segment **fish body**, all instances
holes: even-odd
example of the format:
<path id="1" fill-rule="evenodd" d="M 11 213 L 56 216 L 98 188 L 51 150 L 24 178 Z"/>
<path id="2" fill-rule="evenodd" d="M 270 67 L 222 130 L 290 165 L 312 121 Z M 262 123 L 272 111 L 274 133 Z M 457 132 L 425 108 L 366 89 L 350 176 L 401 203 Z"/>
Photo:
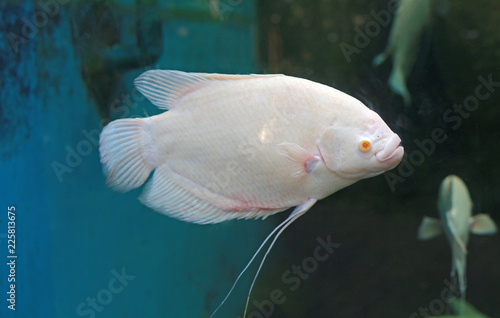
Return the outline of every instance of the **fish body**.
<path id="1" fill-rule="evenodd" d="M 438 202 L 438 207 L 440 220 L 425 216 L 418 231 L 418 238 L 424 240 L 432 238 L 444 231 L 450 245 L 452 252 L 452 267 L 451 274 L 452 278 L 457 277 L 459 284 L 460 292 L 463 300 L 465 299 L 466 285 L 466 265 L 467 245 L 469 238 L 469 233 L 480 235 L 491 235 L 496 233 L 497 229 L 493 220 L 487 214 L 479 214 L 472 216 L 473 203 L 468 190 L 462 179 L 454 175 L 448 175 L 442 182 L 439 189 Z"/>
<path id="2" fill-rule="evenodd" d="M 215 223 L 234 218 L 264 217 L 300 204 L 312 199 L 319 200 L 361 179 L 377 175 L 395 167 L 400 161 L 404 152 L 399 139 L 377 114 L 352 97 L 330 87 L 303 79 L 281 75 L 223 75 L 154 70 L 146 72 L 135 81 L 137 88 L 157 106 L 168 111 L 152 117 L 116 120 L 104 128 L 100 140 L 101 160 L 109 187 L 124 192 L 142 185 L 153 169 L 154 173 L 140 198 L 143 203 L 157 211 L 182 220 L 198 223 Z M 359 149 L 362 141 L 368 142 L 369 149 Z"/>
<path id="3" fill-rule="evenodd" d="M 160 164 L 168 166 L 177 182 L 196 191 L 198 195 L 219 208 L 228 211 L 246 211 L 250 209 L 272 210 L 295 206 L 311 197 L 322 199 L 353 180 L 341 180 L 327 170 L 321 162 L 308 178 L 298 178 L 292 174 L 284 158 L 279 151 L 279 145 L 286 142 L 297 146 L 299 152 L 309 153 L 311 157 L 319 156 L 316 140 L 329 124 L 335 114 L 326 117 L 321 115 L 329 112 L 326 101 L 333 96 L 320 87 L 316 93 L 312 91 L 305 94 L 300 89 L 302 82 L 282 76 L 270 77 L 258 77 L 246 80 L 236 80 L 228 86 L 226 81 L 209 81 L 206 85 L 184 97 L 172 110 L 152 118 L 150 125 L 150 135 L 155 136 L 153 141 L 162 160 Z M 307 98 L 318 93 L 312 104 L 292 108 L 294 101 Z M 196 180 L 196 186 L 192 188 L 184 179 Z M 292 118 L 303 123 L 294 127 Z M 205 193 L 202 189 L 206 189 L 212 193 Z"/>
<path id="4" fill-rule="evenodd" d="M 373 61 L 374 66 L 378 66 L 382 63 L 391 55 L 393 59 L 393 67 L 389 79 L 390 86 L 393 91 L 403 97 L 406 106 L 411 105 L 411 96 L 406 85 L 406 81 L 411 73 L 419 48 L 422 35 L 425 29 L 431 22 L 432 12 L 436 11 L 444 15 L 447 9 L 447 1 L 443 0 L 400 0 L 398 9 L 391 29 L 387 46 L 383 52 L 375 57 Z"/>

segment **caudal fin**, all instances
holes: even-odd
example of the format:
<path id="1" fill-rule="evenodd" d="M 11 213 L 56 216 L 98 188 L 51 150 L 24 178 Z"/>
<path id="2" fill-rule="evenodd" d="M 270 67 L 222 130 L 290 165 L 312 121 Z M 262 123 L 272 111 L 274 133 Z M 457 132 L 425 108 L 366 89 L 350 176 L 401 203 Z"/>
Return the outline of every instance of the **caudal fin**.
<path id="1" fill-rule="evenodd" d="M 106 177 L 106 185 L 116 191 L 122 192 L 126 192 L 141 186 L 146 180 L 151 172 L 154 168 L 152 155 L 152 149 L 151 142 L 148 135 L 144 133 L 147 123 L 147 118 L 135 118 L 131 119 L 122 119 L 116 120 L 108 124 L 103 130 L 100 136 L 100 152 L 101 162 L 103 166 L 103 172 Z"/>

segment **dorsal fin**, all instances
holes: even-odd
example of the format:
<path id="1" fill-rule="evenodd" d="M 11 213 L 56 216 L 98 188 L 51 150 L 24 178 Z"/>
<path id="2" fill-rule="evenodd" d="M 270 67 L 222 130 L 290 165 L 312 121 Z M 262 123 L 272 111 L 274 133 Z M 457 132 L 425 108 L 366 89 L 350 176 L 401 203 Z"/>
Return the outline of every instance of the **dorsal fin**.
<path id="1" fill-rule="evenodd" d="M 138 90 L 152 102 L 156 106 L 161 109 L 171 109 L 175 101 L 189 92 L 194 90 L 203 83 L 214 80 L 231 80 L 248 79 L 258 77 L 264 77 L 283 76 L 274 74 L 264 75 L 234 75 L 199 73 L 188 73 L 180 71 L 164 70 L 151 70 L 145 72 L 135 79 L 134 83 Z"/>
<path id="2" fill-rule="evenodd" d="M 202 83 L 211 79 L 207 74 L 191 73 L 187 73 L 178 71 L 158 70 L 151 70 L 145 72 L 135 79 L 134 83 L 138 90 L 152 102 L 156 106 L 161 109 L 170 109 L 175 100 L 176 100 L 186 93 L 192 88 Z"/>

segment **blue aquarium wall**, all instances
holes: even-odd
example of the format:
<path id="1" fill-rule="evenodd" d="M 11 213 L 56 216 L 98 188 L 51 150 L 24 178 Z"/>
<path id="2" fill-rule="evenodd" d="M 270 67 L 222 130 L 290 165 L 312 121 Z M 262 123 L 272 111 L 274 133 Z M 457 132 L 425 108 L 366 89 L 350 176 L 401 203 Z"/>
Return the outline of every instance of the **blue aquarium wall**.
<path id="1" fill-rule="evenodd" d="M 256 11 L 254 1 L 219 1 L 210 7 L 209 1 L 46 1 L 7 1 L 0 4 L 0 74 L 2 88 L 0 92 L 0 254 L 0 317 L 208 317 L 223 298 L 234 280 L 273 225 L 273 221 L 231 221 L 219 225 L 203 226 L 184 223 L 149 210 L 137 201 L 140 189 L 123 195 L 106 188 L 99 161 L 98 138 L 103 125 L 115 118 L 152 115 L 159 112 L 132 87 L 133 79 L 147 69 L 155 68 L 202 72 L 247 73 L 256 72 Z M 222 317 L 235 317 L 242 311 L 251 274 L 247 275 L 223 309 Z M 15 206 L 15 250 L 11 255 L 17 256 L 13 270 L 8 266 L 7 231 L 8 209 Z M 14 269 L 15 311 L 8 308 L 10 284 L 7 279 Z"/>

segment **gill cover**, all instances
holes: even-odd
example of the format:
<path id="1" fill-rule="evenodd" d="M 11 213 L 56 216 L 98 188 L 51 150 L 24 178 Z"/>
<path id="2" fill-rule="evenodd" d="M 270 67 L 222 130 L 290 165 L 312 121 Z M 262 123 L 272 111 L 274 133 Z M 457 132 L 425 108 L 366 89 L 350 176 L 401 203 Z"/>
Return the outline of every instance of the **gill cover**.
<path id="1" fill-rule="evenodd" d="M 342 140 L 339 138 L 341 134 L 338 130 L 333 127 L 328 127 L 323 133 L 320 138 L 318 145 L 321 155 L 324 161 L 327 168 L 335 172 L 338 172 L 340 167 L 340 152 Z"/>

